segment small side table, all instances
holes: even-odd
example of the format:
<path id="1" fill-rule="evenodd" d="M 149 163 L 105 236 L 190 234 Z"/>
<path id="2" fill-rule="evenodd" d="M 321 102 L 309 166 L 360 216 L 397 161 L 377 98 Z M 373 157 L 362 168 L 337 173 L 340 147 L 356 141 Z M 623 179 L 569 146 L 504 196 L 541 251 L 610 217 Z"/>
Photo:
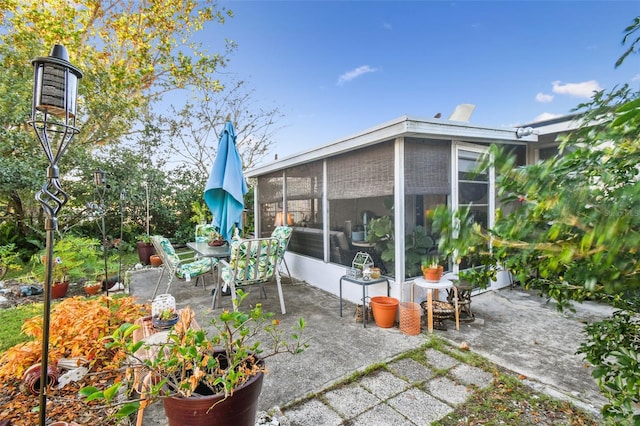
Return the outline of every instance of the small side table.
<path id="1" fill-rule="evenodd" d="M 456 330 L 459 330 L 459 320 L 458 297 L 458 291 L 451 280 L 446 278 L 444 276 L 437 282 L 431 282 L 426 280 L 422 277 L 418 277 L 414 279 L 411 289 L 411 301 L 414 301 L 414 285 L 427 289 L 427 322 L 428 330 L 431 334 L 433 331 L 433 290 L 440 290 L 453 289 L 454 295 L 454 310 L 456 325 Z"/>
<path id="2" fill-rule="evenodd" d="M 366 329 L 366 318 L 367 316 L 365 310 L 367 295 L 367 288 L 368 286 L 384 282 L 386 282 L 387 288 L 387 296 L 391 295 L 390 294 L 390 287 L 389 283 L 388 278 L 382 276 L 376 279 L 363 280 L 362 278 L 353 278 L 345 275 L 340 278 L 339 292 L 340 298 L 340 317 L 342 317 L 343 306 L 342 291 L 342 287 L 343 281 L 345 281 L 356 284 L 362 286 L 362 293 L 363 315 L 363 325 Z"/>

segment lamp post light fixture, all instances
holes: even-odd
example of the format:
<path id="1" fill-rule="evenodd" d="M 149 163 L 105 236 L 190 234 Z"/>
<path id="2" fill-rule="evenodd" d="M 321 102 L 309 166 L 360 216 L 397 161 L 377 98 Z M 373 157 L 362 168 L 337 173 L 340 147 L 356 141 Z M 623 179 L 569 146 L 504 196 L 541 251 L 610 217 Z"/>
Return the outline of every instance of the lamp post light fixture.
<path id="1" fill-rule="evenodd" d="M 97 188 L 101 187 L 102 186 L 106 186 L 106 180 L 107 180 L 105 171 L 99 169 L 94 172 L 94 181 Z"/>
<path id="2" fill-rule="evenodd" d="M 47 396 L 50 314 L 51 292 L 53 264 L 54 233 L 57 229 L 57 215 L 62 206 L 67 202 L 68 196 L 63 190 L 59 181 L 59 170 L 57 164 L 69 146 L 72 139 L 79 131 L 76 126 L 77 98 L 78 81 L 83 77 L 81 71 L 70 63 L 66 48 L 60 45 L 54 45 L 48 57 L 38 57 L 32 60 L 34 71 L 33 103 L 30 118 L 27 123 L 32 126 L 48 160 L 47 179 L 35 197 L 41 204 L 45 214 L 46 250 L 41 370 L 39 397 L 39 425 L 46 425 L 46 402 Z"/>
<path id="3" fill-rule="evenodd" d="M 118 246 L 119 254 L 119 258 L 118 281 L 123 283 L 122 270 L 122 259 L 123 251 L 122 253 L 123 245 L 123 234 L 124 212 L 124 207 L 126 199 L 126 189 L 122 188 L 120 195 L 120 238 Z"/>
<path id="4" fill-rule="evenodd" d="M 105 193 L 111 187 L 107 182 L 107 176 L 106 172 L 98 168 L 94 173 L 94 181 L 99 199 L 99 213 L 101 217 L 101 224 L 100 228 L 102 239 L 102 244 L 104 263 L 104 279 L 103 286 L 106 288 L 107 296 L 109 295 L 108 272 L 108 253 L 105 218 L 106 210 L 104 203 Z"/>

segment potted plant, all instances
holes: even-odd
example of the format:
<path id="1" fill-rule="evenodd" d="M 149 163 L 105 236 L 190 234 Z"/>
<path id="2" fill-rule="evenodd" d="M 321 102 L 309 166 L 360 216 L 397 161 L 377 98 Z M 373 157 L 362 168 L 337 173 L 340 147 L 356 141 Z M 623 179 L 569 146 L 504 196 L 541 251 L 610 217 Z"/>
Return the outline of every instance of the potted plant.
<path id="1" fill-rule="evenodd" d="M 142 383 L 138 388 L 145 405 L 157 399 L 162 400 L 170 426 L 185 425 L 216 425 L 253 426 L 267 358 L 281 353 L 298 354 L 308 346 L 301 338 L 306 323 L 300 319 L 289 340 L 285 339 L 277 321 L 273 319 L 273 313 L 264 313 L 260 303 L 246 312 L 237 309 L 248 293 L 237 290 L 238 298 L 234 303 L 237 310 L 222 312 L 211 320 L 213 333 L 209 335 L 206 331 L 194 325 L 194 314 L 188 307 L 179 312 L 179 320 L 158 343 L 152 344 L 133 340 L 138 325 L 124 324 L 109 339 L 108 347 L 122 350 L 129 355 L 127 367 L 131 367 L 135 370 L 149 372 L 140 380 L 119 381 L 104 391 L 91 386 L 80 391 L 87 401 L 102 399 L 111 404 L 122 404 L 116 415 L 122 417 L 135 412 L 141 405 L 140 399 L 117 402 L 117 394 L 126 383 L 133 388 Z M 259 336 L 265 337 L 271 342 L 269 351 L 264 351 Z"/>
<path id="2" fill-rule="evenodd" d="M 395 226 L 392 214 L 370 219 L 368 224 L 367 241 L 375 246 L 376 251 L 380 257 L 380 262 L 376 259 L 376 265 L 381 267 L 383 274 L 395 273 Z M 435 245 L 433 238 L 427 233 L 427 229 L 423 226 L 418 225 L 414 227 L 411 233 L 406 234 L 404 240 L 405 262 L 405 278 L 409 278 L 414 277 L 420 273 L 421 259 L 431 251 Z M 386 208 L 393 213 L 393 199 L 385 199 L 384 203 Z"/>
<path id="3" fill-rule="evenodd" d="M 218 231 L 214 230 L 209 232 L 208 239 L 208 245 L 213 246 L 221 246 L 225 244 L 225 242 L 224 238 Z"/>
<path id="4" fill-rule="evenodd" d="M 62 259 L 59 256 L 54 258 L 53 264 L 52 275 L 51 298 L 56 299 L 61 298 L 65 296 L 68 290 L 69 284 L 69 277 L 68 275 L 69 269 L 67 265 L 63 265 Z M 43 262 L 46 262 L 46 257 L 43 256 Z"/>
<path id="5" fill-rule="evenodd" d="M 169 328 L 174 325 L 178 322 L 179 318 L 178 312 L 173 308 L 169 308 L 161 310 L 157 315 L 152 317 L 153 326 L 157 329 L 165 329 Z"/>
<path id="6" fill-rule="evenodd" d="M 54 299 L 58 299 L 63 297 L 67 294 L 69 286 L 69 282 L 68 281 L 58 282 L 57 281 L 52 283 L 51 288 L 51 298 Z"/>
<path id="7" fill-rule="evenodd" d="M 440 280 L 442 276 L 443 272 L 443 266 L 438 264 L 438 259 L 434 257 L 426 257 L 422 259 L 421 271 L 422 269 L 424 279 L 428 281 L 433 281 L 435 282 Z"/>
<path id="8" fill-rule="evenodd" d="M 146 234 L 142 234 L 137 237 L 137 242 L 136 244 L 138 252 L 140 262 L 146 265 L 150 265 L 150 257 L 155 254 L 155 251 L 151 239 L 150 235 Z"/>
<path id="9" fill-rule="evenodd" d="M 95 295 L 99 293 L 103 290 L 105 283 L 104 274 L 100 273 L 95 275 L 95 280 L 87 280 L 83 285 L 84 292 L 88 295 Z"/>
<path id="10" fill-rule="evenodd" d="M 52 285 L 51 294 L 52 298 L 58 298 L 63 297 L 67 293 L 69 282 L 77 282 L 87 278 L 89 276 L 93 276 L 100 265 L 100 253 L 99 249 L 100 245 L 99 241 L 95 239 L 70 235 L 66 235 L 56 243 L 53 253 L 53 266 L 51 271 Z M 44 250 L 33 255 L 32 260 L 34 273 L 43 280 L 46 270 L 47 256 Z"/>
<path id="11" fill-rule="evenodd" d="M 102 290 L 103 284 L 102 280 L 97 280 L 93 281 L 87 280 L 84 284 L 83 286 L 84 290 L 87 295 L 96 295 Z"/>

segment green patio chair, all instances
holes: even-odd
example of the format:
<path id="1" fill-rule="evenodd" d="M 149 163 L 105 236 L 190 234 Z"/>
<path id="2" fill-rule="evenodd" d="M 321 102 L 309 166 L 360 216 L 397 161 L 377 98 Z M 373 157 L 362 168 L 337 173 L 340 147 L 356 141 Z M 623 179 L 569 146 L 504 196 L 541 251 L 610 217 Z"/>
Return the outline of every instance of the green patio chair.
<path id="1" fill-rule="evenodd" d="M 284 264 L 289 278 L 291 283 L 293 283 L 293 279 L 290 272 L 284 256 L 290 241 L 293 229 L 288 226 L 278 226 L 272 231 L 271 237 L 278 239 L 279 243 L 278 248 L 278 269 Z"/>
<path id="2" fill-rule="evenodd" d="M 196 279 L 195 284 L 197 286 L 199 280 L 202 275 L 211 271 L 218 261 L 216 258 L 206 258 L 196 259 L 193 253 L 184 253 L 178 254 L 169 240 L 162 236 L 157 235 L 150 237 L 156 252 L 163 260 L 162 271 L 155 288 L 152 298 L 152 301 L 156 296 L 160 283 L 166 271 L 169 273 L 169 279 L 165 293 L 168 293 L 174 277 L 185 281 L 189 281 L 194 278 Z M 204 290 L 206 290 L 203 276 L 202 285 Z"/>
<path id="3" fill-rule="evenodd" d="M 214 225 L 208 224 L 197 224 L 195 230 L 195 242 L 208 242 L 209 234 L 214 231 L 217 231 Z"/>
<path id="4" fill-rule="evenodd" d="M 214 292 L 212 306 L 215 310 L 221 292 L 230 286 L 232 299 L 236 299 L 236 288 L 254 285 L 260 285 L 264 298 L 268 297 L 264 285 L 271 282 L 274 276 L 276 280 L 282 315 L 286 313 L 281 283 L 281 279 L 278 269 L 278 252 L 280 241 L 274 237 L 253 239 L 234 239 L 231 244 L 231 253 L 229 261 L 221 259 L 219 263 L 219 277 L 216 290 Z"/>

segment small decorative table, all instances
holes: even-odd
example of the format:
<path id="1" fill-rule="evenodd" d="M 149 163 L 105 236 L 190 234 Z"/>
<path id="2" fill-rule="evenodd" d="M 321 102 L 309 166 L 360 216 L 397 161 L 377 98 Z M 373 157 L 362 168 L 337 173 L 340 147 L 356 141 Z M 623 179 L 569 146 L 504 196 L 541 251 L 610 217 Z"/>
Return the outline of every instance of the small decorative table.
<path id="1" fill-rule="evenodd" d="M 459 319 L 458 298 L 457 289 L 451 280 L 455 280 L 457 277 L 446 273 L 439 281 L 435 282 L 428 281 L 421 277 L 416 278 L 412 281 L 413 283 L 411 290 L 411 301 L 414 302 L 414 286 L 416 286 L 427 289 L 427 322 L 428 330 L 431 334 L 433 331 L 433 290 L 443 290 L 452 289 L 454 293 L 454 311 L 456 326 L 456 330 L 459 330 Z"/>
<path id="2" fill-rule="evenodd" d="M 361 278 L 356 278 L 345 275 L 340 278 L 339 296 L 340 294 L 340 316 L 342 317 L 343 304 L 342 293 L 342 285 L 344 280 L 351 283 L 357 284 L 362 286 L 362 301 L 363 309 L 365 309 L 367 296 L 367 287 L 371 285 L 386 282 L 387 290 L 387 296 L 391 295 L 390 294 L 390 287 L 389 282 L 387 277 L 381 276 L 380 278 L 374 279 L 365 280 Z M 366 329 L 366 315 L 363 315 L 363 325 Z"/>

